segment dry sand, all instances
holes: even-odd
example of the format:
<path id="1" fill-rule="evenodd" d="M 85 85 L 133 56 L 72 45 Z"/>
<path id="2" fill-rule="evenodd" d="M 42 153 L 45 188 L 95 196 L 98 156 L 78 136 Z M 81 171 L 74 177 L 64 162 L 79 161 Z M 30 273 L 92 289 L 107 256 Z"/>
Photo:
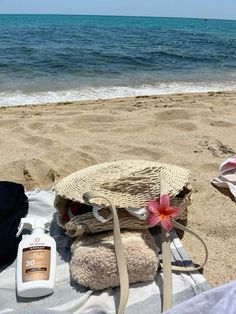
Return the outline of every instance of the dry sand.
<path id="1" fill-rule="evenodd" d="M 128 98 L 111 100 L 85 101 L 74 103 L 65 103 L 36 106 L 12 107 L 0 108 L 0 180 L 9 180 L 23 183 L 26 189 L 32 189 L 38 187 L 49 189 L 61 178 L 74 171 L 86 166 L 101 162 L 132 158 L 139 158 L 171 163 L 190 169 L 192 173 L 192 185 L 195 191 L 193 197 L 192 204 L 189 208 L 188 227 L 197 230 L 206 242 L 209 250 L 209 259 L 204 271 L 204 275 L 213 286 L 219 286 L 236 278 L 236 205 L 232 198 L 227 193 L 223 193 L 211 185 L 211 179 L 218 175 L 219 164 L 226 158 L 234 154 L 236 147 L 236 94 L 219 92 L 203 94 L 184 94 Z M 192 236 L 185 235 L 183 241 L 190 251 L 192 258 L 199 262 L 202 256 L 201 247 Z"/>

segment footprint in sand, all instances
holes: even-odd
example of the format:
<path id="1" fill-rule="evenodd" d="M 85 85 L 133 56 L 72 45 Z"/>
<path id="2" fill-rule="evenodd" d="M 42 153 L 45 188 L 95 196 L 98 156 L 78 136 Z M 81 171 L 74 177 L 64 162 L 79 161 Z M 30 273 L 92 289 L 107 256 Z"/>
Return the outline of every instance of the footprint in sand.
<path id="1" fill-rule="evenodd" d="M 97 163 L 104 160 L 108 160 L 111 158 L 111 154 L 109 152 L 105 147 L 100 144 L 99 145 L 95 144 L 90 144 L 92 145 L 85 145 L 81 146 L 79 151 L 78 152 L 79 156 L 81 156 L 84 160 L 88 160 L 89 163 Z"/>
<path id="2" fill-rule="evenodd" d="M 23 137 L 23 141 L 28 144 L 33 144 L 35 146 L 41 146 L 46 148 L 52 146 L 53 146 L 54 142 L 53 140 L 46 138 L 38 136 L 32 136 L 28 135 L 30 136 L 25 136 Z"/>
<path id="3" fill-rule="evenodd" d="M 173 122 L 168 126 L 182 131 L 193 131 L 197 130 L 197 128 L 196 124 L 188 122 L 181 123 L 177 123 Z"/>
<path id="4" fill-rule="evenodd" d="M 28 125 L 28 128 L 33 130 L 37 130 L 42 129 L 45 124 L 40 122 L 34 122 L 36 123 L 32 123 Z"/>
<path id="5" fill-rule="evenodd" d="M 151 160 L 156 160 L 160 159 L 163 155 L 160 151 L 156 152 L 150 149 L 142 147 L 136 147 L 130 146 L 130 148 L 126 150 L 122 151 L 123 154 L 128 155 L 131 157 L 135 157 L 140 158 L 140 157 L 145 158 L 147 157 L 153 159 Z"/>
<path id="6" fill-rule="evenodd" d="M 18 120 L 19 119 L 3 119 L 5 120 L 0 120 L 0 127 L 4 127 L 5 128 L 10 129 L 14 127 L 19 123 Z"/>
<path id="7" fill-rule="evenodd" d="M 23 184 L 28 191 L 33 188 L 42 186 L 43 187 L 51 186 L 59 177 L 59 173 L 46 161 L 39 159 L 33 158 L 31 159 L 21 159 L 16 161 L 10 162 L 2 166 L 0 170 L 0 175 L 3 180 L 7 176 L 8 181 L 10 177 L 11 181 L 15 181 Z"/>
<path id="8" fill-rule="evenodd" d="M 101 133 L 107 133 L 107 128 L 103 127 L 98 127 L 94 128 L 88 128 L 88 131 L 91 133 L 96 133 L 94 134 Z"/>
<path id="9" fill-rule="evenodd" d="M 34 159 L 26 160 L 24 163 L 22 172 L 23 172 L 24 179 L 25 185 L 29 188 L 39 185 L 39 182 L 42 182 L 43 186 L 48 186 L 55 182 L 60 176 L 58 172 L 50 166 L 47 162 L 40 159 L 32 158 Z"/>
<path id="10" fill-rule="evenodd" d="M 209 124 L 212 126 L 217 127 L 232 127 L 236 125 L 227 121 L 221 121 L 223 120 L 216 121 L 212 121 L 210 120 L 206 123 Z"/>
<path id="11" fill-rule="evenodd" d="M 83 114 L 85 115 L 79 115 L 74 117 L 73 116 L 71 120 L 73 128 L 74 127 L 78 127 L 78 128 L 82 127 L 80 125 L 82 122 L 83 124 L 85 123 L 90 125 L 96 123 L 103 123 L 112 122 L 116 120 L 112 115 L 101 115 L 103 114 L 98 115 L 92 114 L 87 115 Z"/>
<path id="12" fill-rule="evenodd" d="M 60 124 L 55 123 L 54 125 L 49 126 L 44 129 L 46 129 L 46 133 L 49 134 L 57 134 L 55 135 L 63 134 L 66 130 L 67 129 L 64 124 L 63 126 Z M 70 127 L 67 128 L 70 129 Z"/>
<path id="13" fill-rule="evenodd" d="M 177 120 L 190 119 L 190 116 L 188 112 L 184 110 L 180 109 L 170 109 L 172 110 L 167 110 L 159 112 L 155 114 L 156 118 L 161 121 L 169 120 Z"/>
<path id="14" fill-rule="evenodd" d="M 15 126 L 17 127 L 13 127 L 10 131 L 11 134 L 16 134 L 17 136 L 24 137 L 30 136 L 30 132 L 28 131 L 27 130 L 25 127 L 21 126 Z"/>
<path id="15" fill-rule="evenodd" d="M 72 110 L 64 111 L 63 109 L 63 112 L 60 112 L 56 111 L 52 114 L 54 114 L 54 118 L 57 119 L 57 117 L 64 117 L 65 119 L 69 119 L 73 116 L 81 116 L 83 113 L 83 111 L 76 110 Z"/>
<path id="16" fill-rule="evenodd" d="M 40 134 L 59 134 L 64 132 L 66 128 L 59 123 L 53 123 L 46 121 L 48 122 L 37 122 L 31 123 L 26 127 L 30 130 L 36 131 L 36 135 L 38 130 L 39 132 L 40 130 Z M 28 133 L 29 135 L 31 134 L 29 133 Z"/>

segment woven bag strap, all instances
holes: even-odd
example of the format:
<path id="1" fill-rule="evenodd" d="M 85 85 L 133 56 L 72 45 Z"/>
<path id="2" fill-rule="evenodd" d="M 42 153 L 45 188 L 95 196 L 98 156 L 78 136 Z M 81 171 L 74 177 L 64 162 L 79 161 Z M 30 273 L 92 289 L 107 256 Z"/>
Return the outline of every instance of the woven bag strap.
<path id="1" fill-rule="evenodd" d="M 187 272 L 197 271 L 203 268 L 207 261 L 208 257 L 208 252 L 207 247 L 205 243 L 202 238 L 193 231 L 186 227 L 174 221 L 173 223 L 174 227 L 181 230 L 189 233 L 195 236 L 203 245 L 205 252 L 205 258 L 202 264 L 196 267 L 192 266 L 192 267 L 179 266 L 171 265 L 171 260 L 170 237 L 170 233 L 165 230 L 161 227 L 162 233 L 162 247 L 163 263 L 160 264 L 163 269 L 163 304 L 162 311 L 164 312 L 171 308 L 172 306 L 172 270 L 176 271 Z"/>
<path id="2" fill-rule="evenodd" d="M 206 263 L 208 258 L 208 251 L 206 245 L 202 239 L 195 232 L 184 226 L 180 224 L 173 220 L 173 226 L 181 230 L 189 233 L 195 236 L 202 243 L 205 250 L 205 258 L 203 263 L 197 267 L 183 267 L 179 266 L 171 265 L 170 233 L 161 226 L 162 240 L 162 257 L 163 263 L 160 265 L 163 269 L 163 301 L 162 312 L 166 311 L 172 307 L 172 270 L 177 271 L 185 272 L 196 271 L 202 269 Z M 165 174 L 162 169 L 159 174 L 160 178 L 160 195 L 168 194 L 167 183 Z"/>
<path id="3" fill-rule="evenodd" d="M 208 259 L 208 250 L 206 245 L 202 238 L 195 232 L 188 228 L 175 221 L 173 223 L 174 227 L 181 230 L 191 234 L 195 236 L 203 245 L 205 253 L 205 257 L 203 263 L 198 266 L 187 267 L 181 266 L 172 266 L 172 270 L 184 272 L 195 271 L 201 270 L 205 265 Z"/>
<path id="4" fill-rule="evenodd" d="M 162 262 L 161 266 L 163 269 L 163 299 L 162 312 L 166 311 L 172 307 L 172 278 L 171 263 L 171 259 L 170 238 L 170 233 L 168 232 L 163 228 L 161 228 L 161 232 L 162 252 L 162 256 L 163 264 Z"/>
<path id="5" fill-rule="evenodd" d="M 119 221 L 116 209 L 115 207 L 109 199 L 104 195 L 103 194 L 92 191 L 83 194 L 83 198 L 85 198 L 88 202 L 93 203 L 89 201 L 95 197 L 103 198 L 109 203 L 111 212 L 112 212 L 113 218 L 113 232 L 114 244 L 117 262 L 120 284 L 120 299 L 119 303 L 118 314 L 123 314 L 128 300 L 129 290 L 129 286 L 128 273 L 126 261 L 124 253 L 124 249 L 122 243 Z"/>

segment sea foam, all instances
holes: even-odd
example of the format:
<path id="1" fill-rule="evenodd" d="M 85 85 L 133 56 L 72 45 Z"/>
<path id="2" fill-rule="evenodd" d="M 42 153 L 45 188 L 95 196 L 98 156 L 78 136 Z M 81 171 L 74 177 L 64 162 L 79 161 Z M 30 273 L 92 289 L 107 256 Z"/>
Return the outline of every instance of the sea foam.
<path id="1" fill-rule="evenodd" d="M 95 88 L 89 87 L 81 89 L 55 91 L 51 91 L 28 93 L 24 93 L 20 91 L 14 92 L 0 92 L 0 106 L 11 106 L 35 104 L 33 105 L 41 104 L 63 102 L 68 102 L 86 100 L 90 100 L 107 99 L 128 97 L 137 96 L 144 96 L 157 95 L 181 93 L 199 93 L 225 91 L 236 91 L 236 82 L 222 82 L 224 83 L 216 82 L 209 83 L 202 82 L 200 83 L 180 82 L 174 83 L 164 83 L 153 85 L 144 85 L 137 87 L 130 87 L 124 86 L 119 87 L 115 86 L 111 87 L 105 87 Z"/>

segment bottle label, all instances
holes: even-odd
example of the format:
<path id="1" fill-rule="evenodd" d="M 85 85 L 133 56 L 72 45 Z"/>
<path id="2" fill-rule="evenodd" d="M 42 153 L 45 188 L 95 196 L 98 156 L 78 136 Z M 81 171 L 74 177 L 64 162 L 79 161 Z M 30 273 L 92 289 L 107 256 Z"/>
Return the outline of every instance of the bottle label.
<path id="1" fill-rule="evenodd" d="M 31 246 L 33 247 L 28 247 L 23 249 L 22 260 L 22 282 L 25 282 L 37 280 L 47 280 L 49 279 L 50 269 L 50 264 L 51 248 L 47 246 Z"/>

